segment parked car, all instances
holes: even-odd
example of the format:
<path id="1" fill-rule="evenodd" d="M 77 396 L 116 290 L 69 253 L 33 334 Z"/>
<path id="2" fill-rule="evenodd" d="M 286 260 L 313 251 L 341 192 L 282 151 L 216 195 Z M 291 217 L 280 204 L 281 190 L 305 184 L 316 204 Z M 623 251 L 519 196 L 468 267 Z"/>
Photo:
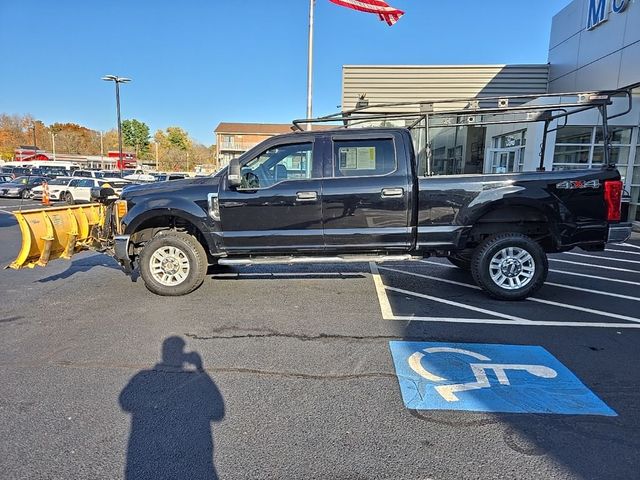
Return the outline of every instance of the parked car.
<path id="1" fill-rule="evenodd" d="M 14 178 L 11 174 L 0 173 L 0 184 L 3 183 L 11 182 Z"/>
<path id="2" fill-rule="evenodd" d="M 59 177 L 53 178 L 47 181 L 47 185 L 49 190 L 49 200 L 59 200 L 59 192 L 67 186 L 71 179 L 71 177 L 63 177 Z M 37 200 L 41 200 L 43 196 L 44 187 L 42 184 L 31 189 L 31 198 Z"/>
<path id="3" fill-rule="evenodd" d="M 50 180 L 46 177 L 38 176 L 22 176 L 6 183 L 0 184 L 0 197 L 27 198 L 31 197 L 31 190 L 35 187 L 41 185 L 46 180 Z"/>
<path id="4" fill-rule="evenodd" d="M 72 178 L 67 185 L 57 192 L 58 199 L 63 200 L 69 204 L 74 204 L 77 202 L 87 202 L 91 201 L 91 188 L 108 186 L 112 188 L 117 195 L 121 194 L 124 187 L 130 183 L 119 179 L 110 179 L 82 178 Z"/>
<path id="5" fill-rule="evenodd" d="M 106 175 L 101 171 L 95 170 L 75 170 L 72 174 L 71 176 L 75 178 L 75 177 L 90 178 L 102 178 Z"/>
<path id="6" fill-rule="evenodd" d="M 16 178 L 20 176 L 27 176 L 31 175 L 31 168 L 27 167 L 8 167 L 4 166 L 0 168 L 0 172 L 5 174 L 9 174 Z"/>
<path id="7" fill-rule="evenodd" d="M 188 177 L 186 174 L 172 173 L 158 173 L 160 174 L 155 174 L 153 175 L 155 179 L 156 182 L 167 181 L 184 179 Z"/>

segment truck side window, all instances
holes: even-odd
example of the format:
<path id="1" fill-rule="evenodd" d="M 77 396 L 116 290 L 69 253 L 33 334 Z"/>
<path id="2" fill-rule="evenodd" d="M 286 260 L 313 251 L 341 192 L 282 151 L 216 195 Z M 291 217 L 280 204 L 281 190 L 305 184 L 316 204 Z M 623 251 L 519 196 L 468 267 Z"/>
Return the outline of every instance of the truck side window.
<path id="1" fill-rule="evenodd" d="M 242 166 L 241 172 L 242 176 L 240 189 L 247 189 L 252 190 L 271 187 L 277 183 L 287 180 L 296 180 L 311 179 L 313 174 L 313 143 L 302 143 L 273 147 L 262 153 Z"/>
<path id="2" fill-rule="evenodd" d="M 397 164 L 393 140 L 391 139 L 366 139 L 362 140 L 338 140 L 334 141 L 334 176 L 338 177 L 345 176 L 379 176 L 388 174 L 396 170 Z"/>

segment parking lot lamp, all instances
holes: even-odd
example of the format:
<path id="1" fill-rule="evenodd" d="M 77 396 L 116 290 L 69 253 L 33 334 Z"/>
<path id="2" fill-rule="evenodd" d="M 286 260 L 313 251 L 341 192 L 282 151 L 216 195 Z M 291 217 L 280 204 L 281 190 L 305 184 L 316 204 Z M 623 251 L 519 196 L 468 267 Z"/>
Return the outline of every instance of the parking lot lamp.
<path id="1" fill-rule="evenodd" d="M 101 78 L 106 81 L 112 81 L 115 83 L 116 99 L 117 114 L 118 134 L 118 147 L 119 155 L 117 165 L 117 169 L 122 169 L 123 165 L 122 133 L 121 124 L 120 104 L 119 87 L 119 83 L 126 83 L 131 81 L 131 79 L 123 77 L 119 77 L 114 75 L 107 75 Z"/>

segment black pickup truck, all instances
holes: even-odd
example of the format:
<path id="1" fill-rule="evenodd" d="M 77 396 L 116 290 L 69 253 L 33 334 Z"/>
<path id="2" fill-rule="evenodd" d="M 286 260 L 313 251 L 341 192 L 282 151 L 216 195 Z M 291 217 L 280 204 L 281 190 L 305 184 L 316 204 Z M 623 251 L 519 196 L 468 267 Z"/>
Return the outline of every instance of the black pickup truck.
<path id="1" fill-rule="evenodd" d="M 519 300 L 531 295 L 542 286 L 548 273 L 547 253 L 563 252 L 578 246 L 586 250 L 602 250 L 607 242 L 625 241 L 631 233 L 631 225 L 619 222 L 622 184 L 616 168 L 489 175 L 418 176 L 411 132 L 402 128 L 365 128 L 354 130 L 330 130 L 293 133 L 274 137 L 250 150 L 214 176 L 130 187 L 108 209 L 111 220 L 102 236 L 114 239 L 110 250 L 128 273 L 137 267 L 148 289 L 159 295 L 185 295 L 201 285 L 211 264 L 231 265 L 404 261 L 444 255 L 456 266 L 470 271 L 477 284 L 493 297 L 506 300 Z"/>

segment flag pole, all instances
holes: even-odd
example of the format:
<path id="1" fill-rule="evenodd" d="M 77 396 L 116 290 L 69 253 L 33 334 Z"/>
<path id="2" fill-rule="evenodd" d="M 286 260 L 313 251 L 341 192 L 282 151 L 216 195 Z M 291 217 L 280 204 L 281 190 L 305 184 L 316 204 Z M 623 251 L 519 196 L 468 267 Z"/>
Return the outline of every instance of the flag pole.
<path id="1" fill-rule="evenodd" d="M 312 95 L 313 73 L 313 42 L 314 20 L 314 10 L 315 0 L 310 0 L 309 13 L 309 26 L 308 49 L 307 81 L 307 104 L 306 115 L 307 119 L 312 118 Z M 311 130 L 311 124 L 307 124 L 307 130 Z"/>

